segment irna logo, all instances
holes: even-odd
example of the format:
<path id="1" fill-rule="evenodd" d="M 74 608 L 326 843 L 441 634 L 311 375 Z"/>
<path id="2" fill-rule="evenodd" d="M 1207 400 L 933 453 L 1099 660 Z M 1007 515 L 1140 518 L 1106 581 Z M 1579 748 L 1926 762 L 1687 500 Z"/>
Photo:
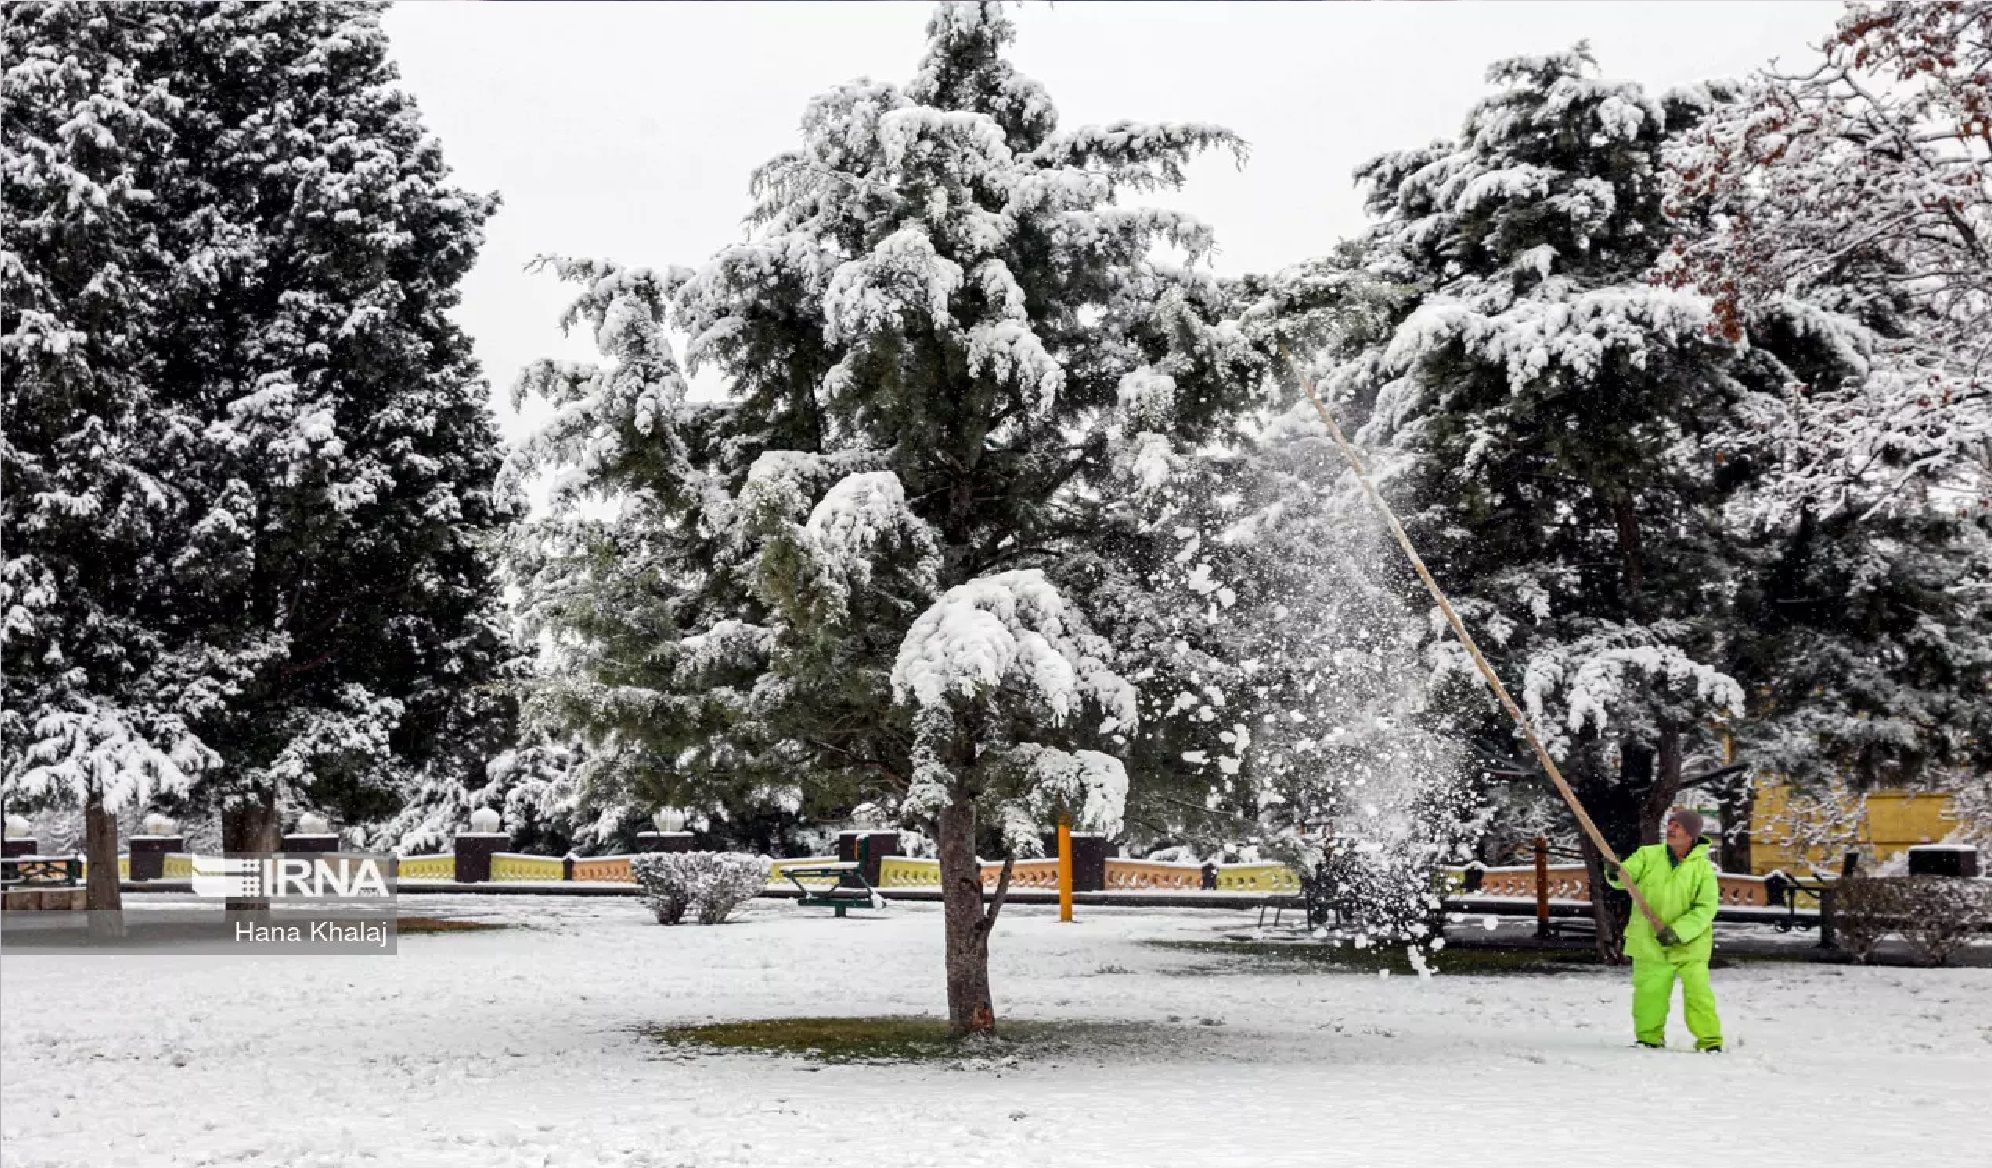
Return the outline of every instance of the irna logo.
<path id="1" fill-rule="evenodd" d="M 345 853 L 331 853 L 315 855 L 191 856 L 191 885 L 195 895 L 210 898 L 298 899 L 383 899 L 392 895 L 383 857 Z"/>

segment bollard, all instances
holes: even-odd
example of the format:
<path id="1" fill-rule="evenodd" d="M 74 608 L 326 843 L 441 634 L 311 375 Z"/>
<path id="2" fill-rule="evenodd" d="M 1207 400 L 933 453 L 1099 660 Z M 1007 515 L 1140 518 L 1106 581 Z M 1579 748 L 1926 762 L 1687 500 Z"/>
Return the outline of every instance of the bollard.
<path id="1" fill-rule="evenodd" d="M 1057 830 L 1058 885 L 1061 922 L 1069 923 L 1073 921 L 1074 856 L 1069 822 L 1061 820 Z"/>

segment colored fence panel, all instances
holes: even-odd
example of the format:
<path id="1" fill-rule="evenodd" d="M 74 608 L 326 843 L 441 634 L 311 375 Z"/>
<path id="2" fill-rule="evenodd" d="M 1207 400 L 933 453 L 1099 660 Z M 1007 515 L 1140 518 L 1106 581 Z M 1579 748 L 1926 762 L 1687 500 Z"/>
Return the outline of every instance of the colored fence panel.
<path id="1" fill-rule="evenodd" d="M 1176 864 L 1138 860 L 1108 858 L 1106 862 L 1106 884 L 1108 889 L 1121 891 L 1154 890 L 1196 890 L 1202 888 L 1202 867 L 1194 864 Z"/>
<path id="2" fill-rule="evenodd" d="M 1014 863 L 1011 879 L 1011 887 L 1020 888 L 1054 889 L 1058 887 L 1057 860 L 1052 859 L 1019 860 Z M 980 865 L 984 888 L 993 890 L 998 883 L 1003 866 L 1001 862 L 985 862 Z"/>
<path id="3" fill-rule="evenodd" d="M 572 879 L 577 882 L 600 882 L 635 883 L 631 865 L 631 856 L 625 855 L 583 858 L 576 857 L 573 864 Z"/>
<path id="4" fill-rule="evenodd" d="M 121 854 L 118 860 L 118 871 L 121 882 L 130 880 L 129 867 L 129 856 Z M 86 879 L 88 863 L 87 858 L 79 856 L 79 862 L 82 866 L 82 870 Z"/>
<path id="5" fill-rule="evenodd" d="M 401 857 L 398 861 L 397 871 L 399 879 L 451 880 L 455 879 L 455 857 L 453 853 Z"/>
<path id="6" fill-rule="evenodd" d="M 937 860 L 895 856 L 888 856 L 881 859 L 879 888 L 938 887 L 940 883 L 940 868 Z"/>
<path id="7" fill-rule="evenodd" d="M 558 858 L 499 852 L 492 855 L 491 876 L 492 881 L 562 881 L 565 877 L 565 866 L 563 860 Z"/>
<path id="8" fill-rule="evenodd" d="M 1259 864 L 1219 865 L 1216 877 L 1217 888 L 1221 891 L 1246 891 L 1272 893 L 1298 892 L 1301 887 L 1300 879 L 1293 870 L 1281 864 L 1263 863 Z"/>
<path id="9" fill-rule="evenodd" d="M 827 857 L 798 857 L 771 861 L 768 876 L 768 883 L 786 883 L 789 879 L 784 873 L 784 868 L 792 866 L 801 867 L 825 865 L 838 862 L 834 856 Z M 834 884 L 836 878 L 825 878 L 818 882 Z"/>

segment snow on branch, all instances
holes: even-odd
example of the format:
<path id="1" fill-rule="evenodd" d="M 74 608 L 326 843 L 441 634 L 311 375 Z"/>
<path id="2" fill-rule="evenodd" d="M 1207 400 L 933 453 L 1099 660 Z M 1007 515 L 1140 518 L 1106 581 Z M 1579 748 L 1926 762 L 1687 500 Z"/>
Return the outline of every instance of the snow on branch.
<path id="1" fill-rule="evenodd" d="M 1089 701 L 1104 710 L 1119 726 L 1131 725 L 1136 717 L 1134 689 L 1111 668 L 1111 647 L 1090 631 L 1081 616 L 1038 569 L 1001 573 L 952 588 L 913 624 L 904 638 L 891 676 L 895 701 L 935 708 L 984 701 L 995 691 L 1009 688 L 1055 725 L 1067 722 Z"/>
<path id="2" fill-rule="evenodd" d="M 1611 723 L 1637 722 L 1663 708 L 1674 713 L 1673 721 L 1688 722 L 1717 713 L 1740 717 L 1744 711 L 1744 692 L 1735 679 L 1659 637 L 1667 630 L 1611 625 L 1578 639 L 1550 647 L 1531 656 L 1524 671 L 1522 700 L 1553 754 L 1566 754 L 1574 736 L 1591 730 L 1602 734 Z"/>
<path id="3" fill-rule="evenodd" d="M 933 529 L 909 509 L 902 484 L 892 471 L 875 471 L 849 475 L 835 484 L 811 512 L 804 526 L 811 550 L 823 571 L 846 587 L 870 587 L 876 555 L 890 547 L 911 559 L 930 588 L 939 562 Z"/>
<path id="4" fill-rule="evenodd" d="M 1065 818 L 1075 829 L 1115 836 L 1121 832 L 1128 790 L 1128 776 L 1121 760 L 1102 752 L 1084 749 L 1069 751 L 1036 743 L 1021 743 L 1009 751 L 1004 761 L 1020 779 L 1021 793 L 1006 805 L 1003 824 L 1017 823 L 1022 830 L 1005 832 L 1012 855 L 1034 855 L 1039 849 L 1042 826 Z"/>
<path id="5" fill-rule="evenodd" d="M 10 762 L 7 787 L 9 796 L 32 804 L 46 800 L 75 804 L 94 794 L 112 811 L 149 804 L 158 794 L 184 792 L 199 773 L 220 763 L 219 756 L 193 735 L 177 717 L 138 718 L 130 711 L 115 709 L 83 697 L 64 708 L 45 709 L 31 726 L 16 722 L 9 729 L 10 746 L 20 751 Z"/>

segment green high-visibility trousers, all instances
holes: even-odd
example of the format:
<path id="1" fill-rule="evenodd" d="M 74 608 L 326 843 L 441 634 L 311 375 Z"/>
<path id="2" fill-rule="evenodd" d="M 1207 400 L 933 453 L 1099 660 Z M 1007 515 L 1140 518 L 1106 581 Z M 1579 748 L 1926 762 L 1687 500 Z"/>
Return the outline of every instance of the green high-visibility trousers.
<path id="1" fill-rule="evenodd" d="M 1633 997 L 1632 1008 L 1637 1040 L 1644 1043 L 1663 1044 L 1674 982 L 1678 979 L 1681 984 L 1685 1022 L 1699 1049 L 1719 1047 L 1723 1041 L 1706 957 L 1679 961 L 1635 959 L 1632 967 Z"/>

